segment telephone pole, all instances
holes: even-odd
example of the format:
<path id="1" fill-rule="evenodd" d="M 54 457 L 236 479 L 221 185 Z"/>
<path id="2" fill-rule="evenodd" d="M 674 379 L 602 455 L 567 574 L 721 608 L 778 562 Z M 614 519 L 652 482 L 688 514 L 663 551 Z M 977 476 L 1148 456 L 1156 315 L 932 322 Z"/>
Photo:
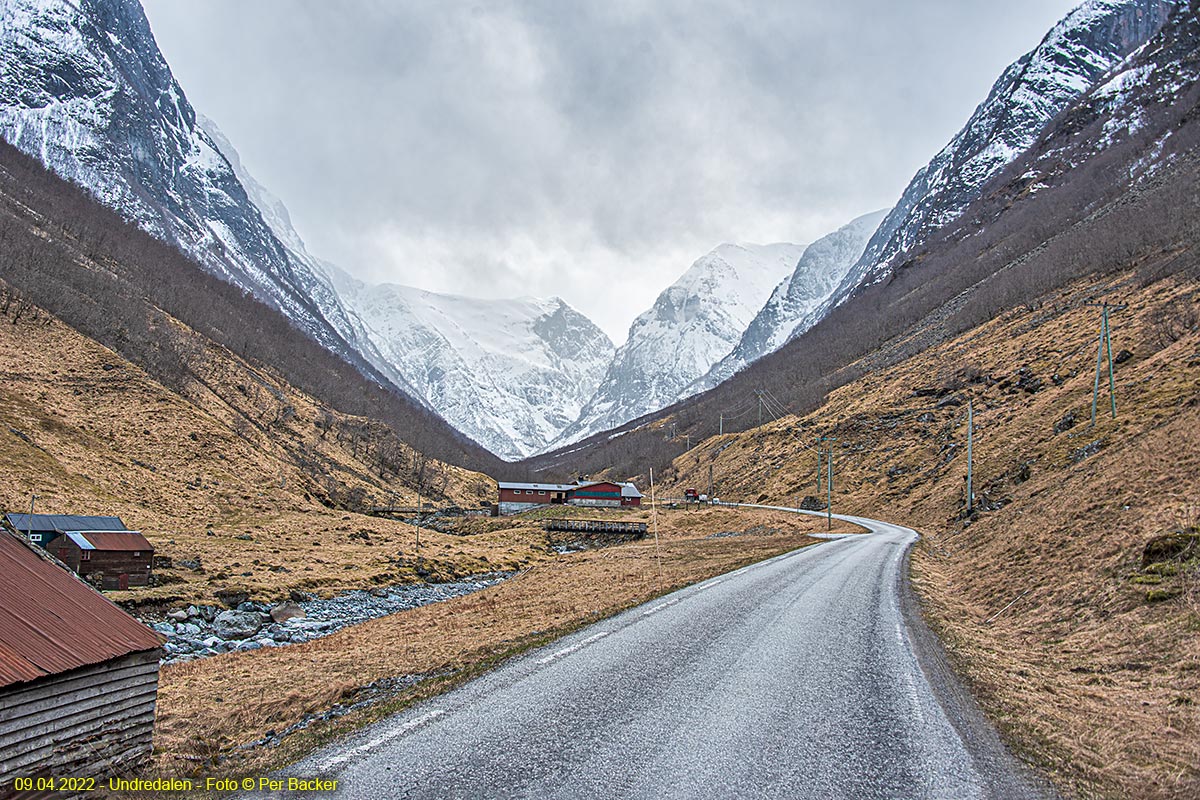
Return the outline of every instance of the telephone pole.
<path id="1" fill-rule="evenodd" d="M 723 412 L 720 416 L 719 429 L 719 435 L 723 435 Z"/>
<path id="2" fill-rule="evenodd" d="M 762 390 L 756 390 L 755 393 L 758 399 L 758 426 L 762 426 L 762 413 L 763 407 Z"/>
<path id="3" fill-rule="evenodd" d="M 827 499 L 827 530 L 831 530 L 832 518 L 832 496 L 834 475 L 833 460 L 833 442 L 837 441 L 837 437 L 818 437 L 818 460 L 820 453 L 820 442 L 829 442 L 827 454 L 826 455 L 827 477 L 826 481 Z"/>
<path id="4" fill-rule="evenodd" d="M 821 459 L 821 437 L 816 438 L 817 446 L 815 450 L 816 456 L 816 493 L 819 495 L 821 491 L 822 476 Z"/>
<path id="5" fill-rule="evenodd" d="M 1094 385 L 1093 401 L 1091 411 L 1091 426 L 1095 425 L 1103 362 L 1107 350 L 1111 413 L 1112 419 L 1116 418 L 1115 387 L 1114 368 L 1111 341 L 1111 334 L 1109 322 L 1109 312 L 1127 309 L 1127 304 L 1110 304 L 1105 302 L 1085 304 L 1091 307 L 1098 307 L 1102 309 L 1101 323 L 1098 341 L 1098 354 Z"/>
<path id="6" fill-rule="evenodd" d="M 713 469 L 711 462 L 708 466 L 709 486 L 709 491 L 708 496 L 710 504 L 713 500 L 714 492 Z"/>

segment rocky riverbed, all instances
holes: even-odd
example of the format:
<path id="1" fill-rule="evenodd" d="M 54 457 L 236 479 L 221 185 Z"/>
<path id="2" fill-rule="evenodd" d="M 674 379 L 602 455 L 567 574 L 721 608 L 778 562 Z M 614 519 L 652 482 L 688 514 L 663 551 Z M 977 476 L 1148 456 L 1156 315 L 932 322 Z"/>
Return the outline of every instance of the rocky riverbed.
<path id="1" fill-rule="evenodd" d="M 491 573 L 456 582 L 435 584 L 404 584 L 363 591 L 353 591 L 325 600 L 298 593 L 289 601 L 273 605 L 245 600 L 230 608 L 207 605 L 189 607 L 168 612 L 164 621 L 152 623 L 153 629 L 167 637 L 162 663 L 191 660 L 234 651 L 245 651 L 305 642 L 328 635 L 342 628 L 372 619 L 469 594 L 499 583 L 510 577 L 513 573 Z"/>

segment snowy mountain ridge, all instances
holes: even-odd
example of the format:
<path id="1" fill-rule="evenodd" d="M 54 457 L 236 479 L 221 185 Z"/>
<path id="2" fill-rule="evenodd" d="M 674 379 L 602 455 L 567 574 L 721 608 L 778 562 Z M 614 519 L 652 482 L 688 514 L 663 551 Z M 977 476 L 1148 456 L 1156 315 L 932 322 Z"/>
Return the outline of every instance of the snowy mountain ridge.
<path id="1" fill-rule="evenodd" d="M 552 444 L 557 448 L 668 405 L 680 399 L 685 389 L 731 351 L 781 279 L 791 272 L 805 249 L 802 245 L 779 243 L 770 245 L 723 244 L 696 261 L 676 282 L 659 295 L 650 309 L 638 316 L 631 325 L 626 343 L 616 351 L 604 379 L 579 416 Z"/>
<path id="2" fill-rule="evenodd" d="M 233 283 L 284 314 L 302 331 L 360 368 L 370 368 L 497 454 L 515 459 L 543 445 L 576 415 L 603 375 L 613 348 L 601 331 L 560 300 L 464 301 L 399 287 L 366 287 L 310 254 L 292 225 L 286 207 L 247 172 L 236 150 L 217 126 L 194 111 L 159 50 L 138 0 L 0 0 L 0 135 L 60 175 L 85 187 L 104 203 L 151 234 L 179 247 L 205 270 Z M 497 323 L 490 331 L 472 309 L 485 309 Z M 397 318 L 404 313 L 414 314 L 404 325 Z M 393 342 L 380 329 L 397 334 Z"/>
<path id="3" fill-rule="evenodd" d="M 1158 32 L 1176 6 L 1176 0 L 1088 0 L 1070 12 L 1050 30 L 1037 47 L 1006 68 L 961 131 L 929 163 L 917 172 L 897 203 L 869 241 L 863 253 L 831 296 L 802 319 L 792 335 L 797 336 L 813 326 L 860 288 L 885 279 L 901 255 L 921 243 L 932 232 L 957 218 L 978 195 L 985 183 L 1032 146 L 1050 121 Z"/>
<path id="4" fill-rule="evenodd" d="M 838 230 L 819 239 L 805 249 L 794 269 L 776 287 L 767 301 L 746 328 L 734 349 L 683 391 L 682 396 L 689 396 L 714 387 L 755 361 L 773 352 L 790 340 L 799 321 L 830 296 L 862 253 L 867 241 L 888 211 L 882 210 L 856 218 Z"/>

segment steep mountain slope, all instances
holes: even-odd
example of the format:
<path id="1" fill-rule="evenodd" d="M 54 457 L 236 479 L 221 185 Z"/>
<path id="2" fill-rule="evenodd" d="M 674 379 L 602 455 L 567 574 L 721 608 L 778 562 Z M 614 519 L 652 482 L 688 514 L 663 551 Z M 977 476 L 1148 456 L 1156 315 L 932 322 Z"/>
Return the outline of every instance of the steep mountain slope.
<path id="1" fill-rule="evenodd" d="M 225 157 L 197 122 L 196 115 L 159 51 L 138 0 L 5 0 L 0 8 L 0 61 L 6 65 L 0 76 L 0 135 L 56 172 L 88 189 L 100 200 L 157 237 L 174 244 L 209 271 L 233 283 L 282 312 L 310 336 L 345 357 L 359 362 L 352 331 L 322 275 L 292 256 L 266 224 Z"/>
<path id="2" fill-rule="evenodd" d="M 629 474 L 647 466 L 662 468 L 684 447 L 682 441 L 664 442 L 664 426 L 689 435 L 693 444 L 716 432 L 721 412 L 744 404 L 752 390 L 765 389 L 793 413 L 816 409 L 831 391 L 865 374 L 912 356 L 986 320 L 1089 274 L 1111 272 L 1144 262 L 1160 276 L 1182 269 L 1200 244 L 1200 201 L 1195 190 L 1200 174 L 1200 126 L 1195 109 L 1200 98 L 1200 35 L 1194 2 L 1172 14 L 1164 28 L 1098 87 L 1071 102 L 1028 151 L 994 176 L 960 217 L 931 236 L 883 281 L 867 286 L 808 331 L 712 390 L 580 444 L 531 459 L 527 466 L 547 478 L 592 470 L 603 462 Z M 744 420 L 732 425 L 726 420 L 725 431 L 745 426 Z"/>
<path id="3" fill-rule="evenodd" d="M 1159 31 L 1178 2 L 1173 0 L 1088 0 L 1071 12 L 1048 33 L 1038 47 L 1009 66 L 993 86 L 989 94 L 955 138 L 913 177 L 900 199 L 871 238 L 863 253 L 831 296 L 803 318 L 796 328 L 797 335 L 811 327 L 860 288 L 882 280 L 894 266 L 895 258 L 925 241 L 934 231 L 959 217 L 986 183 L 1034 143 L 1047 124 L 1067 106 Z"/>
<path id="4" fill-rule="evenodd" d="M 690 395 L 716 386 L 747 365 L 776 350 L 792 338 L 796 326 L 800 320 L 830 296 L 862 253 L 867 242 L 889 211 L 882 210 L 856 218 L 838 230 L 819 239 L 806 248 L 795 268 L 775 289 L 770 298 L 747 327 L 736 347 L 701 378 L 688 387 L 684 394 Z"/>
<path id="5" fill-rule="evenodd" d="M 547 338 L 521 339 L 534 349 L 527 352 L 497 346 L 507 322 L 499 322 L 490 344 L 537 367 L 503 371 L 498 362 L 448 348 L 409 349 L 404 339 L 391 339 L 363 323 L 363 312 L 390 330 L 419 327 L 418 319 L 400 320 L 404 302 L 389 311 L 379 301 L 393 290 L 364 291 L 360 284 L 350 292 L 357 302 L 370 297 L 364 309 L 350 308 L 333 288 L 341 273 L 311 255 L 292 225 L 286 207 L 247 172 L 237 151 L 214 123 L 195 113 L 165 63 L 137 0 L 86 0 L 77 6 L 63 0 L 7 0 L 1 8 L 0 57 L 9 68 L 0 79 L 0 135 L 59 173 L 92 191 L 100 200 L 157 237 L 174 244 L 206 269 L 286 314 L 302 331 L 370 374 L 381 377 L 508 458 L 519 457 L 540 448 L 573 419 L 597 384 L 613 347 L 593 325 L 561 304 L 535 312 L 522 300 L 506 310 L 490 305 L 501 316 L 524 315 L 532 326 L 542 314 Z M 425 338 L 447 338 L 431 328 Z M 513 398 L 530 397 L 525 407 Z M 466 302 L 454 306 L 469 314 Z M 434 376 L 454 375 L 450 382 Z"/>
<path id="6" fill-rule="evenodd" d="M 344 313 L 344 323 L 365 358 L 397 385 L 441 415 L 454 426 L 505 459 L 517 459 L 542 449 L 577 416 L 603 376 L 614 351 L 611 341 L 592 322 L 558 298 L 487 300 L 431 293 L 405 286 L 364 284 L 332 264 L 313 257 L 293 227 L 286 206 L 247 171 L 234 147 L 211 120 L 200 117 L 200 124 L 224 154 L 268 225 L 294 258 L 328 280 L 320 287 Z"/>
<path id="7" fill-rule="evenodd" d="M 131 224 L 77 185 L 69 184 L 6 142 L 0 142 L 0 276 L 15 292 L 9 296 L 14 304 L 31 302 L 54 314 L 79 332 L 121 354 L 163 384 L 188 397 L 203 397 L 213 385 L 205 349 L 188 330 L 318 400 L 333 411 L 373 420 L 425 456 L 493 472 L 500 461 L 365 366 L 356 367 L 298 331 L 287 317 L 227 282 L 201 270 L 181 252 Z M 246 396 L 257 395 L 259 381 L 247 378 L 240 389 Z"/>
<path id="8" fill-rule="evenodd" d="M 578 416 L 586 400 L 594 393 L 613 355 L 613 343 L 592 322 L 558 298 L 478 299 L 439 294 L 399 285 L 367 285 L 335 270 L 337 289 L 364 325 L 365 335 L 414 390 L 446 419 L 503 458 L 518 459 L 542 448 Z"/>
<path id="9" fill-rule="evenodd" d="M 631 326 L 627 342 L 618 349 L 600 387 L 591 398 L 577 420 L 559 435 L 555 445 L 570 443 L 675 402 L 693 381 L 700 377 L 732 350 L 749 324 L 784 275 L 792 270 L 805 248 L 800 245 L 781 243 L 768 245 L 723 244 L 696 261 L 674 284 L 661 293 L 651 308 L 636 318 Z"/>

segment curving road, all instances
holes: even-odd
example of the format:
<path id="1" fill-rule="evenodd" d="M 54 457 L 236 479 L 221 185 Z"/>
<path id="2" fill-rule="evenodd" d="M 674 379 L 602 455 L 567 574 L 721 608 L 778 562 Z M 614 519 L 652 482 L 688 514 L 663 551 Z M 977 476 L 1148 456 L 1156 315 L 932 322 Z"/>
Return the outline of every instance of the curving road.
<path id="1" fill-rule="evenodd" d="M 900 798 L 1039 798 L 1053 795 L 1023 772 L 944 665 L 938 645 L 915 613 L 904 578 L 906 553 L 918 535 L 911 529 L 863 518 L 838 517 L 870 528 L 871 534 L 840 537 L 691 586 L 576 633 L 518 659 L 454 691 L 373 726 L 293 766 L 287 774 L 336 778 L 340 798 Z"/>

